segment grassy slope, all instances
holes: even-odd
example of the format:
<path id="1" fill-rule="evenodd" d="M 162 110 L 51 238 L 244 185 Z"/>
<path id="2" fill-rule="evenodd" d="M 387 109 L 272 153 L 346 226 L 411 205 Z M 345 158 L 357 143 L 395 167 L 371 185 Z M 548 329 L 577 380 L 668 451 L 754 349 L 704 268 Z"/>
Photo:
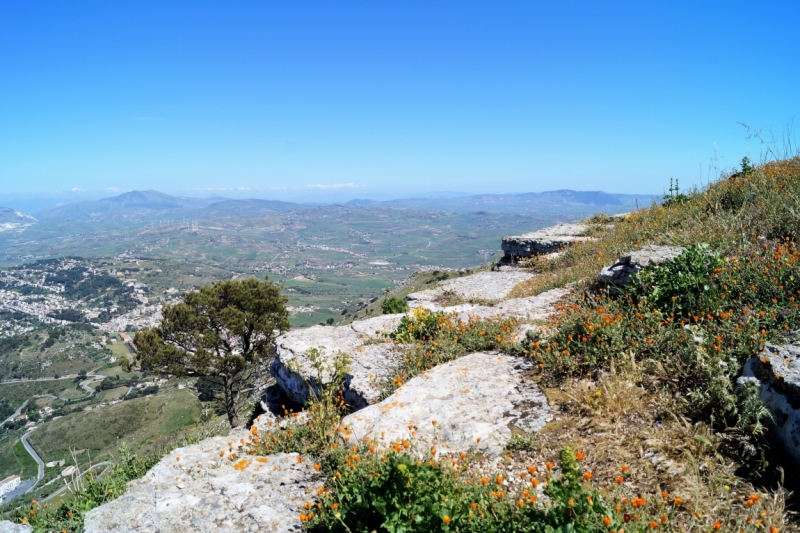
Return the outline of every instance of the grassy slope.
<path id="1" fill-rule="evenodd" d="M 45 461 L 69 458 L 70 450 L 86 450 L 94 461 L 106 460 L 115 455 L 119 445 L 125 441 L 131 450 L 136 450 L 151 444 L 181 428 L 195 423 L 200 413 L 199 402 L 190 391 L 173 389 L 157 395 L 129 400 L 117 404 L 71 414 L 45 424 L 32 435 L 30 441 Z"/>
<path id="2" fill-rule="evenodd" d="M 22 479 L 26 479 L 37 476 L 37 464 L 25 450 L 19 438 L 24 432 L 20 430 L 6 433 L 0 441 L 0 480 L 11 475 L 19 475 Z"/>

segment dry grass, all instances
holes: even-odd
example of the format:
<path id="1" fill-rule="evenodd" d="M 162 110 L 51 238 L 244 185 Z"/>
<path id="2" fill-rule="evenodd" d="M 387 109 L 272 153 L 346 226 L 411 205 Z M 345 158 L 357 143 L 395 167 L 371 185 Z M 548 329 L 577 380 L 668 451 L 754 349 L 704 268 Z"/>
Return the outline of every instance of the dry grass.
<path id="1" fill-rule="evenodd" d="M 640 496 L 652 499 L 663 493 L 683 498 L 686 523 L 699 523 L 693 513 L 705 517 L 744 516 L 748 510 L 746 501 L 753 493 L 761 497 L 759 513 L 763 523 L 778 527 L 780 531 L 800 531 L 800 527 L 787 510 L 788 492 L 782 489 L 769 493 L 736 476 L 737 463 L 718 452 L 724 438 L 703 422 L 693 423 L 673 413 L 678 410 L 671 398 L 650 392 L 638 385 L 642 380 L 634 373 L 609 373 L 596 380 L 575 380 L 564 383 L 560 388 L 544 389 L 558 415 L 537 437 L 537 449 L 510 453 L 513 464 L 541 464 L 548 461 L 554 462 L 560 450 L 567 446 L 587 453 L 582 467 L 591 472 L 601 489 L 609 492 L 621 490 L 631 498 Z M 623 466 L 629 467 L 621 486 L 614 479 L 620 475 Z M 706 531 L 701 528 L 688 530 Z"/>

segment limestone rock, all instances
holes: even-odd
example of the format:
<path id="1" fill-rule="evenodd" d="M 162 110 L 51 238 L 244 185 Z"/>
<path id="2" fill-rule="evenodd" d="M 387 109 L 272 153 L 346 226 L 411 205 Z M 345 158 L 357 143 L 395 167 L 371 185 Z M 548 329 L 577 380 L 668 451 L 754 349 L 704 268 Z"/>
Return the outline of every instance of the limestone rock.
<path id="1" fill-rule="evenodd" d="M 500 454 L 512 435 L 511 426 L 530 432 L 539 431 L 551 418 L 551 410 L 545 397 L 530 376 L 533 364 L 524 359 L 493 353 L 474 353 L 436 367 L 410 380 L 382 402 L 363 409 L 344 418 L 339 429 L 340 436 L 349 438 L 349 442 L 374 441 L 386 445 L 411 436 L 410 425 L 416 428 L 415 441 L 425 448 L 434 444 L 440 451 L 460 452 L 475 449 L 491 454 Z"/>
<path id="2" fill-rule="evenodd" d="M 501 300 L 507 298 L 515 286 L 520 283 L 528 280 L 534 276 L 530 273 L 517 271 L 499 271 L 497 272 L 482 272 L 468 276 L 445 280 L 438 283 L 436 288 L 410 294 L 406 297 L 410 302 L 410 307 L 429 304 L 446 291 L 452 291 L 455 295 L 464 300 Z"/>
<path id="3" fill-rule="evenodd" d="M 244 456 L 234 462 L 220 456 L 220 450 L 227 450 L 229 441 L 236 442 L 243 432 L 233 436 L 209 438 L 197 444 L 177 449 L 166 456 L 142 478 L 129 483 L 128 491 L 119 498 L 92 510 L 85 517 L 85 533 L 122 533 L 137 532 L 160 533 L 194 531 L 199 532 L 301 532 L 299 516 L 303 504 L 312 499 L 312 492 L 323 484 L 309 464 L 297 462 L 298 454 L 278 454 L 266 457 Z"/>
<path id="4" fill-rule="evenodd" d="M 389 368 L 394 367 L 401 351 L 391 343 L 368 344 L 374 335 L 394 330 L 403 314 L 381 316 L 338 327 L 318 326 L 290 331 L 277 339 L 275 345 L 275 358 L 270 370 L 279 385 L 293 401 L 304 405 L 309 399 L 309 384 L 315 388 L 319 388 L 331 382 L 334 368 L 334 359 L 340 351 L 350 357 L 351 365 L 344 384 L 345 399 L 353 408 L 360 408 L 374 402 L 380 393 L 375 383 L 387 375 Z M 322 372 L 316 370 L 308 356 L 308 349 L 320 348 Z"/>
<path id="5" fill-rule="evenodd" d="M 10 521 L 4 520 L 0 522 L 0 533 L 28 533 L 32 531 L 31 525 L 27 524 L 18 524 Z"/>
<path id="6" fill-rule="evenodd" d="M 673 260 L 684 252 L 686 248 L 673 246 L 662 246 L 648 245 L 639 250 L 632 252 L 625 252 L 619 255 L 617 262 L 610 266 L 602 269 L 599 277 L 600 281 L 618 287 L 623 286 L 629 283 L 631 276 L 639 272 L 643 269 L 649 266 L 661 264 L 665 262 Z"/>
<path id="7" fill-rule="evenodd" d="M 744 368 L 743 375 L 738 381 L 739 386 L 746 386 L 750 385 L 758 387 L 762 401 L 773 417 L 769 424 L 795 461 L 800 462 L 800 345 L 777 345 L 767 344 L 761 353 L 747 362 Z"/>
<path id="8" fill-rule="evenodd" d="M 530 257 L 536 255 L 553 253 L 558 251 L 563 247 L 570 244 L 592 240 L 592 238 L 584 235 L 589 228 L 582 224 L 560 224 L 537 231 L 517 236 L 502 237 L 501 248 L 507 257 Z"/>
<path id="9" fill-rule="evenodd" d="M 392 343 L 386 343 L 381 335 L 394 331 L 404 314 L 393 314 L 357 321 L 345 326 L 315 326 L 291 331 L 279 337 L 275 344 L 275 357 L 270 370 L 277 383 L 291 401 L 304 405 L 310 398 L 309 385 L 318 390 L 332 381 L 334 359 L 340 351 L 350 358 L 350 366 L 343 385 L 345 400 L 351 408 L 360 409 L 374 403 L 380 395 L 379 383 L 388 376 L 391 369 L 396 367 L 403 350 Z M 524 321 L 544 320 L 553 313 L 555 304 L 569 293 L 569 289 L 556 289 L 531 297 L 504 300 L 495 305 L 467 304 L 445 307 L 433 301 L 444 290 L 453 290 L 465 298 L 488 296 L 494 298 L 505 298 L 517 284 L 533 277 L 527 272 L 483 272 L 474 275 L 445 281 L 436 288 L 411 295 L 411 306 L 454 314 L 456 319 L 466 322 L 473 318 L 483 319 L 501 317 L 514 318 Z M 320 360 L 322 372 L 316 370 L 308 355 L 311 348 L 323 349 Z"/>
<path id="10" fill-rule="evenodd" d="M 466 304 L 444 307 L 434 303 L 425 303 L 420 305 L 431 311 L 442 311 L 448 313 L 454 313 L 458 319 L 464 322 L 468 321 L 471 316 L 483 319 L 501 317 L 530 321 L 547 319 L 553 312 L 555 304 L 570 293 L 569 288 L 557 288 L 532 297 L 507 299 L 495 305 Z"/>

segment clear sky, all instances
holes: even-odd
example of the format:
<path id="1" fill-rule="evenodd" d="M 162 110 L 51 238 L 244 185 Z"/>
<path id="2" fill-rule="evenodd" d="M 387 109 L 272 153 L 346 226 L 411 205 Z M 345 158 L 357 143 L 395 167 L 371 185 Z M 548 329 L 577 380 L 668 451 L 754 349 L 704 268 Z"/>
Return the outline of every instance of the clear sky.
<path id="1" fill-rule="evenodd" d="M 377 191 L 523 192 L 565 188 L 660 194 L 673 176 L 685 184 L 705 180 L 716 148 L 718 166 L 731 167 L 747 154 L 758 157 L 761 148 L 738 123 L 779 131 L 800 114 L 800 2 L 571 2 L 363 1 L 217 2 L 185 1 L 42 2 L 35 1 L 0 2 L 0 193 L 150 189 L 205 195 L 279 197 L 282 191 L 349 191 L 356 197 Z"/>

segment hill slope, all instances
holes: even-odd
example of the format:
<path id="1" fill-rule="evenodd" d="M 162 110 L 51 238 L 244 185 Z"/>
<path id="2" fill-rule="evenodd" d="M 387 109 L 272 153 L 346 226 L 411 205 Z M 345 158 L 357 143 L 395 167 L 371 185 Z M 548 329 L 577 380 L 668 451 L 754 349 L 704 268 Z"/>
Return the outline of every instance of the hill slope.
<path id="1" fill-rule="evenodd" d="M 204 207 L 216 202 L 216 199 L 206 199 L 171 196 L 157 191 L 150 190 L 146 191 L 132 191 L 115 196 L 95 201 L 89 201 L 66 205 L 46 210 L 38 214 L 40 220 L 54 220 L 58 219 L 75 220 L 107 219 L 149 216 L 174 212 L 179 210 Z"/>
<path id="2" fill-rule="evenodd" d="M 0 232 L 17 229 L 21 229 L 38 222 L 36 218 L 30 215 L 6 207 L 0 206 Z"/>

